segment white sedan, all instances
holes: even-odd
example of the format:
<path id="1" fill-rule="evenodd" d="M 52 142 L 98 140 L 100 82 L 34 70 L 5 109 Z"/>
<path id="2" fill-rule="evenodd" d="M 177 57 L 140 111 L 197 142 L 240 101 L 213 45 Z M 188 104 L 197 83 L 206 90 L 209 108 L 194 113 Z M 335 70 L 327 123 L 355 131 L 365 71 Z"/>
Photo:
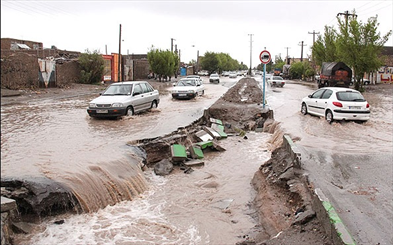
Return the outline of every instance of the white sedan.
<path id="1" fill-rule="evenodd" d="M 272 76 L 268 79 L 266 79 L 268 84 L 273 87 L 273 86 L 277 86 L 282 87 L 285 85 L 285 82 L 283 78 L 279 76 Z"/>
<path id="2" fill-rule="evenodd" d="M 200 96 L 204 95 L 204 86 L 201 80 L 202 79 L 194 78 L 183 78 L 173 85 L 174 87 L 171 92 L 173 98 L 178 99 L 191 99 L 197 97 L 198 95 Z"/>
<path id="3" fill-rule="evenodd" d="M 364 98 L 361 93 L 353 89 L 337 87 L 325 87 L 317 90 L 302 100 L 301 111 L 303 115 L 309 114 L 324 117 L 330 124 L 335 120 L 344 120 L 367 121 L 370 117 L 370 107 L 368 103 Z"/>

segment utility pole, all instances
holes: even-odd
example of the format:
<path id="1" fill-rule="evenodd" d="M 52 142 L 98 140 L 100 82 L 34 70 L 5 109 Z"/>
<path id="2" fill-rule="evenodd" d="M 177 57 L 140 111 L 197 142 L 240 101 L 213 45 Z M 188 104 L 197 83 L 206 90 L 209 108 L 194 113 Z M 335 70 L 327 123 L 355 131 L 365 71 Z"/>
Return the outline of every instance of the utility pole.
<path id="1" fill-rule="evenodd" d="M 349 11 L 345 11 L 344 13 L 339 13 L 338 12 L 337 17 L 341 15 L 344 15 L 345 17 L 345 25 L 347 31 L 348 25 L 348 17 L 351 15 L 353 17 L 357 17 L 357 16 L 356 14 L 350 14 Z"/>
<path id="2" fill-rule="evenodd" d="M 119 48 L 118 63 L 118 82 L 122 81 L 121 80 L 120 70 L 121 68 L 121 33 L 122 27 L 121 29 L 121 25 L 120 23 L 119 34 Z"/>
<path id="3" fill-rule="evenodd" d="M 249 74 L 251 77 L 252 62 L 252 36 L 255 34 L 248 34 L 250 37 L 250 65 Z"/>
<path id="4" fill-rule="evenodd" d="M 286 62 L 288 64 L 290 64 L 290 61 L 287 59 L 289 58 L 288 53 L 288 49 L 290 49 L 290 47 L 285 47 L 283 48 L 287 49 Z"/>
<path id="5" fill-rule="evenodd" d="M 312 31 L 314 32 L 308 32 L 308 34 L 313 34 L 313 46 L 315 42 L 315 34 L 319 35 L 320 33 L 319 32 L 315 32 L 315 30 Z"/>
<path id="6" fill-rule="evenodd" d="M 301 62 L 303 62 L 303 46 L 307 46 L 308 45 L 304 44 L 304 40 L 303 42 L 302 40 L 300 44 L 299 42 L 299 46 L 301 46 Z"/>
<path id="7" fill-rule="evenodd" d="M 171 38 L 171 51 L 173 54 L 173 41 L 177 41 L 173 38 Z"/>
<path id="8" fill-rule="evenodd" d="M 312 34 L 313 36 L 313 45 L 314 47 L 315 39 L 315 34 L 318 34 L 316 35 L 320 34 L 319 32 L 315 32 L 315 30 L 312 31 L 314 32 L 308 32 L 308 34 Z M 314 58 L 314 54 L 313 56 L 314 53 L 312 49 L 312 64 L 314 72 L 317 72 L 314 70 L 316 70 Z M 314 80 L 314 75 L 313 77 L 313 82 Z"/>

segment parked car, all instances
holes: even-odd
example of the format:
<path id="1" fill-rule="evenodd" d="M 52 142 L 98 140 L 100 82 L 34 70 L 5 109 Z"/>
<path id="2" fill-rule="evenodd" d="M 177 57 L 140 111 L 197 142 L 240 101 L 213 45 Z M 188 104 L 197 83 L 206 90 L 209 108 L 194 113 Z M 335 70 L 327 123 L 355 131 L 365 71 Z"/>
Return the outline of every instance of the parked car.
<path id="1" fill-rule="evenodd" d="M 285 81 L 282 77 L 278 76 L 272 76 L 267 80 L 269 85 L 273 87 L 273 86 L 277 86 L 282 87 L 285 85 Z"/>
<path id="2" fill-rule="evenodd" d="M 202 70 L 200 72 L 199 70 L 197 74 L 201 76 L 208 76 L 209 72 L 208 74 L 208 71 Z"/>
<path id="3" fill-rule="evenodd" d="M 202 84 L 203 82 L 202 78 L 198 75 L 189 75 L 185 77 L 188 78 L 193 78 L 197 79 L 201 81 Z"/>
<path id="4" fill-rule="evenodd" d="M 334 120 L 346 120 L 367 121 L 370 117 L 370 107 L 368 103 L 364 98 L 361 93 L 354 89 L 338 87 L 325 87 L 317 90 L 302 100 L 301 109 L 301 113 L 304 115 L 308 114 L 323 117 L 331 124 Z"/>
<path id="5" fill-rule="evenodd" d="M 204 95 L 204 86 L 201 79 L 193 78 L 183 78 L 178 81 L 178 82 L 174 84 L 174 87 L 171 92 L 173 98 L 178 99 L 191 99 L 197 97 L 198 95 L 200 96 Z"/>
<path id="6" fill-rule="evenodd" d="M 265 81 L 267 82 L 273 75 L 269 73 L 266 73 L 265 76 Z M 263 77 L 263 72 L 262 74 L 262 79 Z"/>
<path id="7" fill-rule="evenodd" d="M 219 83 L 220 81 L 219 75 L 215 73 L 214 73 L 210 75 L 209 80 L 210 83 Z"/>
<path id="8" fill-rule="evenodd" d="M 237 78 L 237 73 L 233 71 L 232 70 L 229 74 L 229 78 Z"/>
<path id="9" fill-rule="evenodd" d="M 155 90 L 147 81 L 127 81 L 125 82 L 113 83 L 98 97 L 92 100 L 89 104 L 87 111 L 90 117 L 120 117 L 126 115 L 133 115 L 138 112 L 152 108 L 156 108 L 160 101 L 158 90 Z"/>
<path id="10" fill-rule="evenodd" d="M 230 72 L 228 71 L 224 71 L 222 74 L 222 75 L 227 77 L 228 75 L 229 77 Z"/>

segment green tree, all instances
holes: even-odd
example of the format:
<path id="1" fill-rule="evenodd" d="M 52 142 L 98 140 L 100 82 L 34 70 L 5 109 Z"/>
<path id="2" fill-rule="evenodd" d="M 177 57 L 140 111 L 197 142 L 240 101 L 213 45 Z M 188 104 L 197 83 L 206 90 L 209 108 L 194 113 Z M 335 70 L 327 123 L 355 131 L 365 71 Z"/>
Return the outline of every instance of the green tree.
<path id="1" fill-rule="evenodd" d="M 303 61 L 305 62 L 296 62 L 291 65 L 290 69 L 290 73 L 293 79 L 299 79 L 308 78 L 314 76 L 315 74 L 314 70 L 313 70 L 311 65 L 309 62 Z"/>
<path id="2" fill-rule="evenodd" d="M 210 73 L 218 72 L 219 70 L 219 62 L 220 62 L 217 56 L 218 55 L 213 52 L 206 52 L 204 55 L 203 59 L 201 61 L 201 65 L 203 70 L 207 70 Z"/>
<path id="3" fill-rule="evenodd" d="M 83 53 L 79 56 L 78 61 L 79 64 L 81 68 L 81 76 L 80 83 L 87 84 L 93 84 L 101 82 L 104 72 L 104 60 L 101 54 L 100 55 L 97 49 L 92 52 L 87 49 L 86 49 L 85 53 Z"/>
<path id="4" fill-rule="evenodd" d="M 337 34 L 333 27 L 325 26 L 325 31 L 323 37 L 319 36 L 317 40 L 312 47 L 313 57 L 314 60 L 316 65 L 321 66 L 323 62 L 334 62 L 339 61 L 337 54 L 336 45 L 337 47 Z"/>
<path id="5" fill-rule="evenodd" d="M 158 75 L 160 83 L 162 78 L 166 79 L 167 77 L 171 78 L 172 75 L 174 75 L 178 68 L 179 63 L 177 54 L 173 53 L 172 52 L 168 50 L 164 51 L 156 49 L 153 46 L 150 51 L 149 51 L 147 55 L 148 61 L 152 71 Z"/>
<path id="6" fill-rule="evenodd" d="M 353 15 L 347 20 L 343 21 L 338 18 L 339 26 L 339 30 L 340 34 L 337 40 L 337 49 L 339 58 L 353 69 L 353 74 L 356 79 L 355 84 L 355 89 L 360 90 L 362 84 L 360 81 L 364 74 L 379 69 L 383 64 L 381 57 L 381 51 L 383 46 L 387 41 L 392 33 L 391 29 L 387 34 L 382 36 L 380 32 L 376 31 L 379 25 L 377 21 L 377 16 L 369 18 L 365 24 L 357 20 L 355 16 L 355 11 L 353 11 Z"/>

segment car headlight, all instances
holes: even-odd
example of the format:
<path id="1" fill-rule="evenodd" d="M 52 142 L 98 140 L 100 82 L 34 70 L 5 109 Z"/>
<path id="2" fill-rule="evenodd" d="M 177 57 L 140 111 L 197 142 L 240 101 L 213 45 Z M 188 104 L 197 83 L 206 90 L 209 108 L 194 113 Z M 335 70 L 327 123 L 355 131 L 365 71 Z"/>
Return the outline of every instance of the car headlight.
<path id="1" fill-rule="evenodd" d="M 123 104 L 121 103 L 114 103 L 113 102 L 112 107 L 123 107 Z"/>
<path id="2" fill-rule="evenodd" d="M 95 108 L 96 106 L 96 104 L 94 103 L 89 103 L 89 107 L 91 108 Z"/>
<path id="3" fill-rule="evenodd" d="M 195 91 L 193 90 L 189 90 L 188 93 L 195 93 Z"/>

